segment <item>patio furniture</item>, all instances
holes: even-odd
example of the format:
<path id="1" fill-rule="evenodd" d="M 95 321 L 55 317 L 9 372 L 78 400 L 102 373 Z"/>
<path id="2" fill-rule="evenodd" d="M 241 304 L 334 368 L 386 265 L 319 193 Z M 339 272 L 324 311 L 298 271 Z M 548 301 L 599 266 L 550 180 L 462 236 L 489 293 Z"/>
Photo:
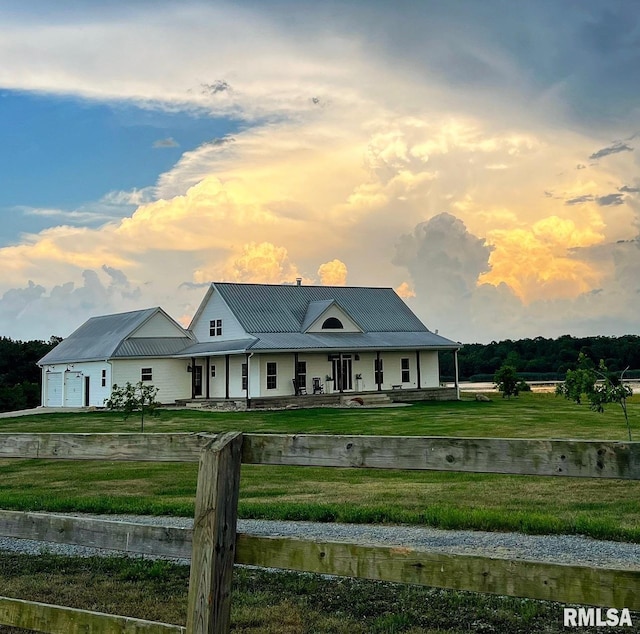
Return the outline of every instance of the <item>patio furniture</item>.
<path id="1" fill-rule="evenodd" d="M 322 383 L 321 382 L 320 377 L 313 377 L 312 380 L 313 394 L 323 394 L 324 392 L 324 387 Z"/>

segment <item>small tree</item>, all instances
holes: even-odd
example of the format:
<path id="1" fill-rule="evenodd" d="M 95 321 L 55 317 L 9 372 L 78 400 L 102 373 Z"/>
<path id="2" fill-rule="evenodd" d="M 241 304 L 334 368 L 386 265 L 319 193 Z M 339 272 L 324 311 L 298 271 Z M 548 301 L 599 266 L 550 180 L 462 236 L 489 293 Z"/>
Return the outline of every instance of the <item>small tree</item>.
<path id="1" fill-rule="evenodd" d="M 565 381 L 556 387 L 556 394 L 562 396 L 579 404 L 581 404 L 584 395 L 590 400 L 595 387 L 597 377 L 593 362 L 582 352 L 578 355 L 577 369 L 566 371 Z"/>
<path id="2" fill-rule="evenodd" d="M 591 409 L 600 413 L 604 412 L 604 405 L 610 403 L 618 403 L 623 411 L 630 441 L 632 437 L 627 408 L 627 400 L 633 393 L 632 388 L 624 383 L 624 375 L 628 368 L 619 375 L 610 372 L 602 359 L 596 371 L 594 364 L 581 352 L 578 359 L 578 369 L 567 371 L 565 381 L 556 387 L 556 394 L 580 404 L 583 395 L 587 397 Z"/>
<path id="3" fill-rule="evenodd" d="M 123 412 L 125 421 L 132 413 L 140 411 L 141 416 L 141 432 L 144 432 L 144 419 L 145 413 L 149 415 L 158 415 L 157 409 L 161 403 L 156 402 L 156 398 L 159 388 L 152 385 L 144 384 L 141 381 L 134 385 L 128 382 L 122 388 L 116 384 L 113 385 L 110 398 L 105 400 L 105 406 L 110 410 Z"/>
<path id="4" fill-rule="evenodd" d="M 608 403 L 617 403 L 620 405 L 624 415 L 629 437 L 629 441 L 632 441 L 632 435 L 628 415 L 626 399 L 634 393 L 631 387 L 623 382 L 624 373 L 629 369 L 627 368 L 621 373 L 619 377 L 614 373 L 610 373 L 601 359 L 597 374 L 601 377 L 601 381 L 596 384 L 590 397 L 590 405 L 591 409 L 600 413 L 604 412 L 604 405 Z"/>
<path id="5" fill-rule="evenodd" d="M 502 394 L 503 398 L 506 397 L 517 396 L 522 391 L 527 391 L 531 388 L 518 376 L 514 367 L 505 363 L 494 373 L 494 382 L 497 388 Z"/>

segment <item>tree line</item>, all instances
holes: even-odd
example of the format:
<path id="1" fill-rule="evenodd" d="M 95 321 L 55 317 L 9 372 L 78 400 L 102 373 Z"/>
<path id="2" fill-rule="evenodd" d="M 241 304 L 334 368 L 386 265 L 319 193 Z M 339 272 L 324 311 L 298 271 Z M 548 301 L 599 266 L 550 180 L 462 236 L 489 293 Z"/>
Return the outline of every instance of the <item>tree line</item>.
<path id="1" fill-rule="evenodd" d="M 556 339 L 549 339 L 541 337 L 530 339 L 494 341 L 488 344 L 464 344 L 458 354 L 460 380 L 483 381 L 492 381 L 495 371 L 505 364 L 514 368 L 523 379 L 530 380 L 564 380 L 567 371 L 575 369 L 579 354 L 583 354 L 597 365 L 601 359 L 610 371 L 617 372 L 630 368 L 625 375 L 628 378 L 640 378 L 640 336 L 628 335 L 617 337 L 598 336 L 588 337 L 574 337 L 570 335 L 564 335 Z M 453 354 L 440 354 L 440 368 L 443 381 L 454 376 Z"/>
<path id="2" fill-rule="evenodd" d="M 36 362 L 41 358 L 61 341 L 60 337 L 52 336 L 47 342 L 38 340 L 25 342 L 21 341 L 15 341 L 6 337 L 0 337 L 0 411 L 4 412 L 36 407 L 41 403 L 41 371 Z"/>

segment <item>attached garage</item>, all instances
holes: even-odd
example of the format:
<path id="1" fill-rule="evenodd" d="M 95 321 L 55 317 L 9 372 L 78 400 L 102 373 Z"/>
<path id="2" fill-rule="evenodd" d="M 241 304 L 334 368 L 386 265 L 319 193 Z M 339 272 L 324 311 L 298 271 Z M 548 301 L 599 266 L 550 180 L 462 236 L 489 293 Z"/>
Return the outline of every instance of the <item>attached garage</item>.
<path id="1" fill-rule="evenodd" d="M 76 372 L 66 372 L 64 380 L 64 407 L 81 407 L 83 404 L 83 374 Z"/>
<path id="2" fill-rule="evenodd" d="M 63 386 L 63 374 L 60 372 L 50 372 L 45 373 L 46 405 L 48 407 L 61 407 L 63 404 L 62 400 Z"/>

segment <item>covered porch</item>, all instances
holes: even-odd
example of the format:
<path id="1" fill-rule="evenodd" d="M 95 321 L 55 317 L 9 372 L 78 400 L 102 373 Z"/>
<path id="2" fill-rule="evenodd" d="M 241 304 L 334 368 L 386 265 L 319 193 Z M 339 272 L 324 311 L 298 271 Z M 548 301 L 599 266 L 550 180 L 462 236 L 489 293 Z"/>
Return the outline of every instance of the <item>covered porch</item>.
<path id="1" fill-rule="evenodd" d="M 250 352 L 246 350 L 187 357 L 187 370 L 190 374 L 190 400 L 197 401 L 244 400 L 249 403 L 257 401 L 272 402 L 292 398 L 294 402 L 306 402 L 305 398 L 316 399 L 308 402 L 340 402 L 341 397 L 367 396 L 370 400 L 373 394 L 386 395 L 389 400 L 441 400 L 459 398 L 459 387 L 457 377 L 457 350 L 414 349 L 410 350 L 365 350 L 325 351 L 311 350 Z M 441 388 L 438 355 L 439 351 L 453 354 L 456 374 L 453 388 Z"/>

